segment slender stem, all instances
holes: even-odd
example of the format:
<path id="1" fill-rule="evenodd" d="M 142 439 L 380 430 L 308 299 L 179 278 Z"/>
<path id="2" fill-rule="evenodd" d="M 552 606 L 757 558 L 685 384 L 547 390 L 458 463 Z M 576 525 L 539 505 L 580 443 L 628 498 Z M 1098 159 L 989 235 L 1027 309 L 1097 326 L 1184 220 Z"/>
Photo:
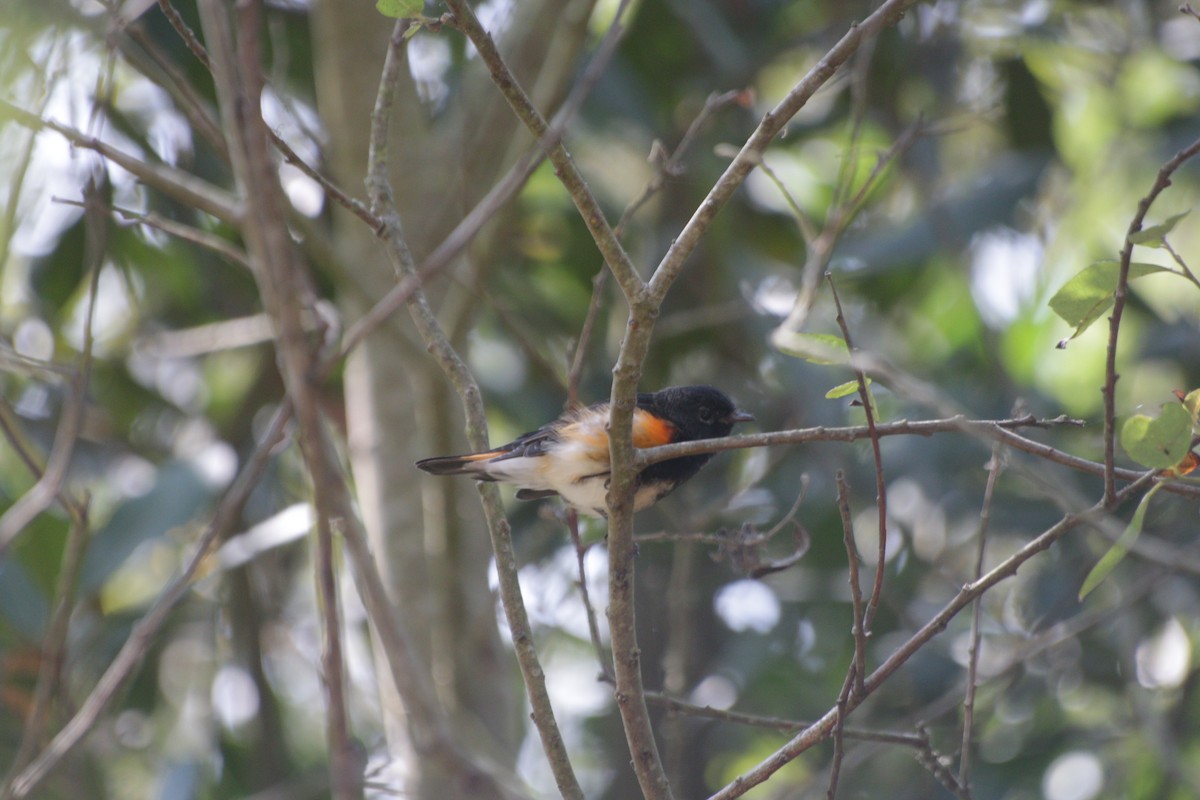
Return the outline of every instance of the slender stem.
<path id="1" fill-rule="evenodd" d="M 66 661 L 67 641 L 77 579 L 88 543 L 87 501 L 78 502 L 65 490 L 66 473 L 82 422 L 83 399 L 87 390 L 93 361 L 95 312 L 99 274 L 106 247 L 107 214 L 94 183 L 88 183 L 84 200 L 86 231 L 85 267 L 89 274 L 89 290 L 85 313 L 83 349 L 69 385 L 69 395 L 51 453 L 44 470 L 40 470 L 27 454 L 27 462 L 39 479 L 34 488 L 12 507 L 26 504 L 27 520 L 5 516 L 0 522 L 0 530 L 8 520 L 15 526 L 13 536 L 57 498 L 69 513 L 70 524 L 54 595 L 54 609 L 42 643 L 42 658 L 30 710 L 27 716 L 20 746 L 14 758 L 2 794 L 9 792 L 19 770 L 29 763 L 43 738 L 55 698 L 62 696 L 58 689 Z M 0 532 L 0 541 L 12 541 Z"/>
<path id="2" fill-rule="evenodd" d="M 581 601 L 585 611 L 589 634 L 598 661 L 602 679 L 610 683 L 613 681 L 610 664 L 605 660 L 596 613 L 590 598 L 585 565 L 586 555 L 590 548 L 582 543 L 580 534 L 578 513 L 573 507 L 567 510 L 567 527 L 576 553 L 578 581 Z"/>
<path id="3" fill-rule="evenodd" d="M 123 219 L 155 229 L 208 250 L 249 271 L 251 267 L 249 258 L 245 252 L 232 244 L 227 239 L 212 233 L 167 218 L 153 212 L 145 213 L 130 209 L 114 206 L 108 209 Z M 51 198 L 65 205 L 78 206 L 83 205 L 78 201 L 60 198 Z"/>
<path id="4" fill-rule="evenodd" d="M 927 436 L 939 433 L 962 432 L 983 438 L 1002 442 L 1011 447 L 1088 474 L 1104 475 L 1104 464 L 1072 455 L 1049 445 L 1019 435 L 1011 429 L 1026 427 L 1082 426 L 1081 422 L 1063 416 L 1051 419 L 1039 419 L 1032 416 L 1003 420 L 971 420 L 961 416 L 921 421 L 900 421 L 876 425 L 878 436 L 913 435 Z M 872 432 L 865 426 L 833 428 L 816 427 L 693 441 L 638 450 L 637 467 L 683 456 L 747 448 L 798 444 L 817 441 L 853 441 L 870 438 Z M 1173 480 L 1165 476 L 1154 475 L 1155 480 L 1167 482 L 1166 490 L 1180 495 L 1194 497 L 1200 496 L 1200 486 Z M 1147 473 L 1118 467 L 1114 473 L 1119 480 L 1136 481 Z"/>
<path id="5" fill-rule="evenodd" d="M 99 278 L 106 247 L 107 215 L 95 183 L 89 182 L 85 195 L 86 240 L 84 257 L 89 286 L 85 311 L 83 348 L 78 365 L 69 383 L 69 389 L 51 450 L 44 470 L 33 487 L 8 508 L 0 518 L 0 558 L 15 539 L 34 519 L 54 503 L 62 490 L 82 426 L 86 394 L 91 372 L 94 341 L 94 322 Z"/>
<path id="6" fill-rule="evenodd" d="M 326 175 L 309 164 L 297 154 L 289 144 L 273 130 L 268 129 L 268 135 L 272 144 L 282 154 L 284 161 L 298 168 L 308 177 L 321 185 L 328 196 L 364 221 L 373 228 L 378 228 L 380 222 L 361 201 L 348 195 Z M 207 50 L 179 13 L 168 0 L 158 0 L 159 7 L 185 44 L 201 64 L 211 69 Z"/>
<path id="7" fill-rule="evenodd" d="M 1114 294 L 1114 302 L 1109 321 L 1109 333 L 1105 363 L 1105 383 L 1102 390 L 1104 406 L 1104 500 L 1110 503 L 1116 492 L 1115 442 L 1116 436 L 1115 386 L 1119 376 L 1116 371 L 1116 354 L 1121 321 L 1127 297 L 1128 278 L 1134 244 L 1129 237 L 1139 231 L 1151 206 L 1161 192 L 1171 185 L 1170 177 L 1180 166 L 1200 152 L 1199 138 L 1174 156 L 1161 167 L 1149 191 L 1138 203 L 1136 212 L 1130 222 L 1120 256 L 1118 279 Z"/>
<path id="8" fill-rule="evenodd" d="M 388 256 L 401 281 L 412 281 L 413 289 L 407 303 L 412 320 L 429 351 L 459 394 L 467 420 L 467 435 L 472 448 L 487 448 L 487 424 L 480 391 L 470 370 L 446 338 L 416 278 L 416 265 L 404 237 L 402 222 L 394 202 L 388 172 L 388 133 L 395 86 L 404 62 L 400 55 L 407 24 L 402 20 L 394 27 L 384 65 L 372 119 L 366 183 L 372 208 L 383 224 L 379 232 Z M 522 598 L 510 528 L 503 512 L 495 485 L 481 481 L 478 487 L 495 555 L 500 597 L 512 635 L 517 659 L 532 708 L 532 717 L 561 796 L 581 800 L 584 795 L 575 775 L 549 699 L 544 672 L 537 655 L 532 630 Z"/>
<path id="9" fill-rule="evenodd" d="M 853 620 L 852 625 L 852 635 L 854 639 L 854 655 L 853 668 L 858 678 L 855 688 L 860 693 L 862 689 L 862 676 L 866 674 L 865 656 L 868 636 L 864 623 L 865 617 L 859 571 L 860 556 L 854 538 L 853 523 L 849 499 L 849 489 L 842 471 L 838 470 L 835 477 L 837 488 L 837 497 L 843 532 L 844 543 L 847 554 L 848 566 L 848 578 L 851 592 Z"/>
<path id="10" fill-rule="evenodd" d="M 887 543 L 887 498 L 885 478 L 880 445 L 880 437 L 876 426 L 873 400 L 869 390 L 865 373 L 857 366 L 853 366 L 858 387 L 858 393 L 865 415 L 872 448 L 877 493 L 876 500 L 878 522 L 877 543 L 877 557 L 872 591 L 862 620 L 863 634 L 868 636 L 881 599 L 886 565 Z M 853 356 L 855 350 L 836 287 L 831 275 L 827 276 L 836 309 L 836 318 L 848 351 Z M 863 680 L 860 672 L 859 681 Z M 857 688 L 861 690 L 861 682 Z"/>
<path id="11" fill-rule="evenodd" d="M 1112 504 L 1100 501 L 1084 511 L 1063 516 L 1060 520 L 977 580 L 964 585 L 957 595 L 895 651 L 865 679 L 863 695 L 849 699 L 846 710 L 851 711 L 864 701 L 916 653 L 946 628 L 951 620 L 981 595 L 1002 581 L 1015 575 L 1020 566 L 1046 550 L 1070 531 L 1107 513 L 1130 497 L 1137 495 L 1149 486 L 1155 476 L 1148 474 L 1118 492 Z M 837 720 L 839 711 L 836 706 L 765 759 L 714 794 L 710 800 L 728 800 L 738 797 L 764 781 L 803 752 L 829 737 Z"/>
<path id="12" fill-rule="evenodd" d="M 845 677 L 835 705 L 835 718 L 831 734 L 834 744 L 834 752 L 831 764 L 829 784 L 826 795 L 828 800 L 835 800 L 840 776 L 842 762 L 844 757 L 843 736 L 844 725 L 848 710 L 850 697 L 855 691 L 855 684 L 860 682 L 858 675 L 856 663 L 852 662 Z"/>
<path id="13" fill-rule="evenodd" d="M 195 551 L 177 577 L 166 587 L 147 613 L 134 625 L 128 638 L 75 714 L 30 764 L 14 777 L 0 794 L 2 799 L 27 797 L 49 773 L 83 738 L 96 724 L 146 655 L 172 609 L 187 592 L 214 543 L 224 538 L 240 517 L 241 511 L 268 464 L 274 448 L 282 441 L 291 413 L 291 405 L 284 405 L 277 411 L 259 445 L 219 503 L 213 517 L 195 544 Z"/>
<path id="14" fill-rule="evenodd" d="M 677 145 L 668 157 L 653 158 L 660 150 L 652 149 L 651 158 L 656 167 L 638 196 L 627 205 L 613 230 L 619 238 L 634 214 L 660 190 L 668 178 L 681 172 L 685 155 L 697 136 L 704 123 L 719 110 L 731 104 L 743 101 L 747 93 L 742 89 L 719 94 L 710 95 L 701 110 L 692 121 Z M 575 346 L 568 374 L 568 405 L 573 406 L 578 403 L 578 386 L 583 370 L 588 349 L 599 313 L 609 272 L 603 268 L 596 273 L 592 283 L 592 294 L 579 337 Z"/>
<path id="15" fill-rule="evenodd" d="M 551 138 L 550 127 L 507 67 L 492 37 L 485 31 L 466 0 L 445 0 L 455 19 L 455 24 L 471 41 L 491 73 L 494 82 L 514 112 L 536 138 L 555 168 L 557 176 L 569 193 L 588 229 L 626 296 L 632 300 L 644 290 L 644 284 L 628 255 L 611 228 L 585 180 L 559 138 Z"/>
<path id="16" fill-rule="evenodd" d="M 678 235 L 656 269 L 649 283 L 648 292 L 650 298 L 661 302 L 716 215 L 753 168 L 759 163 L 765 150 L 817 90 L 826 83 L 860 46 L 866 37 L 874 36 L 884 28 L 897 22 L 917 0 L 888 0 L 860 23 L 852 25 L 846 33 L 763 119 Z"/>
<path id="17" fill-rule="evenodd" d="M 966 691 L 963 703 L 963 730 L 958 781 L 963 787 L 970 787 L 970 773 L 975 699 L 978 686 L 978 666 L 981 637 L 981 596 L 972 601 L 970 638 L 966 682 Z M 991 510 L 996 483 L 1003 466 L 1003 445 L 998 442 L 993 445 L 988 475 L 983 498 L 977 535 L 978 542 L 973 577 L 976 581 L 982 576 L 985 557 Z"/>
<path id="18" fill-rule="evenodd" d="M 200 210 L 227 224 L 238 226 L 243 210 L 238 201 L 227 192 L 183 170 L 160 163 L 152 164 L 72 127 L 50 119 L 43 119 L 0 98 L 0 112 L 11 117 L 17 122 L 33 130 L 52 130 L 78 147 L 93 151 L 128 171 L 142 182 L 184 205 Z"/>
<path id="19" fill-rule="evenodd" d="M 342 636 L 331 526 L 338 488 L 346 479 L 324 445 L 324 424 L 312 377 L 317 349 L 305 332 L 304 312 L 313 305 L 313 295 L 287 226 L 287 207 L 270 148 L 270 134 L 261 112 L 261 97 L 264 85 L 260 54 L 261 3 L 249 0 L 230 7 L 221 0 L 205 0 L 199 8 L 231 163 L 244 197 L 246 212 L 240 227 L 255 268 L 254 273 L 263 304 L 276 332 L 276 360 L 295 411 L 298 439 L 308 476 L 316 512 L 315 571 L 323 635 L 321 678 L 325 694 L 331 792 L 335 800 L 349 800 L 361 796 L 361 772 L 349 738 Z"/>

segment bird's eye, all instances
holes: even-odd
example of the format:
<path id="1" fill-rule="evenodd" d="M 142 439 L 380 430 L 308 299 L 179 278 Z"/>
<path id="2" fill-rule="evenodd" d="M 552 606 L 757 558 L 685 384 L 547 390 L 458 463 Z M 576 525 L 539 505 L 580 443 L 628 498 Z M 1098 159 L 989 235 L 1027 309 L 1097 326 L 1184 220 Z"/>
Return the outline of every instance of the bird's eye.
<path id="1" fill-rule="evenodd" d="M 706 406 L 702 406 L 698 412 L 698 416 L 701 422 L 707 424 L 714 422 L 715 418 L 714 410 Z"/>

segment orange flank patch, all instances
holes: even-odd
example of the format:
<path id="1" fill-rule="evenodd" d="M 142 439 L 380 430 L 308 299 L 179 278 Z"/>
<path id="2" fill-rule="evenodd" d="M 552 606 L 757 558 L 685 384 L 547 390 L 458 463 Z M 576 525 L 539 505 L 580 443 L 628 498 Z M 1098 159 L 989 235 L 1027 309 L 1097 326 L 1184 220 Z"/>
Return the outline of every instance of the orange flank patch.
<path id="1" fill-rule="evenodd" d="M 592 413 L 584 415 L 561 429 L 559 435 L 563 441 L 572 443 L 576 449 L 576 457 L 588 459 L 600 463 L 607 463 L 609 454 L 608 424 L 607 413 Z M 634 447 L 643 449 L 670 443 L 675 440 L 676 428 L 672 424 L 641 409 L 636 409 L 634 414 L 632 435 Z"/>
<path id="2" fill-rule="evenodd" d="M 633 425 L 633 445 L 638 448 L 648 448 L 668 444 L 674 440 L 676 429 L 672 424 L 641 409 L 637 409 L 634 414 Z"/>
<path id="3" fill-rule="evenodd" d="M 1200 465 L 1200 457 L 1194 452 L 1188 452 L 1182 461 L 1172 469 L 1164 471 L 1171 474 L 1180 476 L 1189 474 L 1196 470 Z"/>

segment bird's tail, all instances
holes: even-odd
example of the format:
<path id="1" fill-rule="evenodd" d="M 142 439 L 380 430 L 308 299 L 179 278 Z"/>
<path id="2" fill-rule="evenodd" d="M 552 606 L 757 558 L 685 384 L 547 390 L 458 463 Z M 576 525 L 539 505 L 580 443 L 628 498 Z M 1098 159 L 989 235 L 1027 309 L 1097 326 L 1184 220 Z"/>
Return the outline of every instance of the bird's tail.
<path id="1" fill-rule="evenodd" d="M 479 479 L 488 479 L 480 467 L 480 462 L 485 462 L 497 456 L 499 451 L 489 451 L 481 453 L 426 458 L 416 462 L 416 467 L 430 474 L 439 476 L 472 475 Z"/>

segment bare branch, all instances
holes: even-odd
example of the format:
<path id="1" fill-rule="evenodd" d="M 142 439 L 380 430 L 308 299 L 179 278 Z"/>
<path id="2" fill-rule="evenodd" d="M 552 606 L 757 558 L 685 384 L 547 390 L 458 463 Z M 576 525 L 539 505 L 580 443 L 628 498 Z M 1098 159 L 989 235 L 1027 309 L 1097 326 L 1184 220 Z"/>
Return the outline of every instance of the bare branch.
<path id="1" fill-rule="evenodd" d="M 68 383 L 68 390 L 53 445 L 44 470 L 33 487 L 10 506 L 0 518 L 0 557 L 4 554 L 21 531 L 52 504 L 61 492 L 82 425 L 86 391 L 91 373 L 94 338 L 94 322 L 99 278 L 107 241 L 107 214 L 100 200 L 99 191 L 93 178 L 85 190 L 86 249 L 84 257 L 86 274 L 90 277 L 83 331 L 84 335 L 83 349 L 78 363 Z"/>
<path id="2" fill-rule="evenodd" d="M 868 632 L 864 624 L 865 615 L 859 571 L 860 556 L 855 542 L 850 504 L 850 492 L 843 473 L 840 469 L 836 474 L 838 506 L 842 522 L 844 544 L 847 553 L 848 569 L 848 579 L 851 591 L 853 619 L 851 632 L 854 639 L 854 653 L 853 670 L 857 678 L 856 693 L 861 694 L 863 689 L 862 681 L 866 673 L 866 665 L 865 660 Z"/>
<path id="3" fill-rule="evenodd" d="M 383 222 L 379 234 L 394 268 L 402 281 L 411 281 L 413 288 L 407 302 L 413 322 L 430 352 L 459 394 L 468 423 L 467 432 L 471 446 L 481 450 L 487 447 L 487 424 L 479 388 L 470 371 L 445 336 L 420 287 L 413 258 L 405 240 L 401 220 L 395 205 L 388 176 L 387 134 L 393 97 L 393 89 L 402 65 L 400 52 L 405 42 L 406 21 L 399 21 L 394 28 L 381 77 L 372 122 L 366 183 L 373 210 Z M 500 595 L 515 647 L 517 659 L 533 710 L 532 716 L 560 792 L 564 798 L 582 800 L 583 793 L 575 776 L 549 700 L 544 673 L 537 656 L 527 612 L 522 599 L 510 529 L 500 504 L 499 494 L 494 484 L 480 482 L 478 486 L 495 554 Z"/>
<path id="4" fill-rule="evenodd" d="M 9 773 L 9 781 L 30 761 L 44 737 L 54 701 L 63 697 L 62 674 L 67 655 L 67 639 L 73 609 L 76 584 L 88 541 L 88 522 L 86 506 L 73 513 L 63 552 L 62 563 L 55 589 L 54 609 L 41 646 L 41 662 L 30 710 L 26 718 L 20 746 L 12 762 Z M 77 507 L 71 504 L 67 507 L 73 510 Z"/>
<path id="5" fill-rule="evenodd" d="M 328 196 L 364 221 L 374 229 L 378 229 L 380 222 L 361 201 L 350 196 L 326 175 L 313 167 L 301 158 L 286 141 L 272 129 L 268 129 L 268 135 L 273 145 L 282 155 L 284 161 L 296 167 L 308 177 L 319 184 Z M 168 0 L 158 0 L 159 7 L 177 33 L 200 63 L 211 70 L 212 68 L 207 50 L 179 13 Z"/>
<path id="6" fill-rule="evenodd" d="M 263 303 L 277 333 L 276 356 L 289 398 L 294 405 L 301 450 L 310 480 L 317 520 L 315 566 L 323 635 L 321 679 L 325 690 L 327 735 L 329 744 L 331 794 L 337 800 L 348 800 L 361 794 L 362 771 L 349 740 L 339 603 L 334 565 L 331 521 L 335 512 L 337 487 L 344 486 L 344 477 L 325 446 L 321 410 L 311 378 L 316 351 L 306 335 L 302 310 L 313 306 L 313 296 L 296 253 L 286 222 L 287 206 L 269 148 L 269 131 L 260 111 L 263 80 L 259 47 L 261 5 L 256 2 L 239 3 L 234 10 L 237 18 L 236 33 L 229 7 L 220 0 L 205 0 L 199 6 L 233 171 L 246 194 L 246 214 L 240 228 L 256 268 L 254 272 Z"/>
<path id="7" fill-rule="evenodd" d="M 613 230 L 614 234 L 619 237 L 623 235 L 625 228 L 636 212 L 660 190 L 668 177 L 680 174 L 683 169 L 683 160 L 705 122 L 719 110 L 731 104 L 746 102 L 750 94 L 749 90 L 735 90 L 726 93 L 710 95 L 701 110 L 692 121 L 679 142 L 669 156 L 664 155 L 657 141 L 649 157 L 655 169 L 641 192 L 627 205 Z M 578 385 L 582 374 L 588 347 L 593 333 L 609 272 L 603 268 L 598 270 L 593 280 L 592 295 L 574 351 L 568 374 L 568 407 L 578 403 Z"/>
<path id="8" fill-rule="evenodd" d="M 579 531 L 578 514 L 574 508 L 566 510 L 566 523 L 576 553 L 578 582 L 581 601 L 585 611 L 589 634 L 598 662 L 602 679 L 608 682 L 613 682 L 610 665 L 605 658 L 596 613 L 590 597 L 585 566 L 585 559 L 589 546 L 583 544 Z"/>
<path id="9" fill-rule="evenodd" d="M 1067 515 L 979 579 L 963 586 L 957 595 L 895 651 L 865 679 L 863 696 L 851 698 L 847 705 L 851 711 L 868 697 L 929 641 L 942 632 L 954 617 L 990 588 L 1015 574 L 1021 565 L 1047 549 L 1068 532 L 1108 512 L 1112 508 L 1101 501 L 1084 511 Z M 770 756 L 713 795 L 710 800 L 729 800 L 740 796 L 753 787 L 761 783 L 801 753 L 830 736 L 839 714 L 836 706 Z M 1142 492 L 1155 477 L 1148 473 L 1118 493 L 1115 502 L 1119 503 Z"/>
<path id="10" fill-rule="evenodd" d="M 146 655 L 170 612 L 191 586 L 200 566 L 214 544 L 226 536 L 236 523 L 246 502 L 269 462 L 274 447 L 282 440 L 292 409 L 285 404 L 277 411 L 259 445 L 219 503 L 212 518 L 196 543 L 194 553 L 177 577 L 166 587 L 150 609 L 131 630 L 129 637 L 76 713 L 29 765 L 11 779 L 0 795 L 3 800 L 27 797 L 59 762 L 66 756 L 95 725 Z"/>
<path id="11" fill-rule="evenodd" d="M 322 374 L 346 357 L 361 341 L 400 308 L 406 305 L 422 282 L 450 265 L 476 237 L 485 225 L 518 193 L 546 157 L 537 145 L 513 165 L 508 171 L 425 259 L 413 275 L 406 275 L 350 327 L 337 351 L 326 356 L 321 370 Z M 610 60 L 619 37 L 619 16 L 597 50 L 582 78 L 553 119 L 551 126 L 551 138 L 556 140 L 560 138 L 603 68 Z M 377 234 L 382 236 L 381 223 L 372 225 Z"/>
<path id="12" fill-rule="evenodd" d="M 234 246 L 227 240 L 215 234 L 166 218 L 154 213 L 145 213 L 114 206 L 109 210 L 124 219 L 156 229 L 175 237 L 192 243 L 218 254 L 230 262 L 241 266 L 249 271 L 251 267 L 249 259 L 245 252 Z M 65 205 L 82 206 L 81 202 L 63 198 L 51 198 Z"/>
<path id="13" fill-rule="evenodd" d="M 0 98 L 0 110 L 28 128 L 35 130 L 49 129 L 56 132 L 78 147 L 93 151 L 128 171 L 142 182 L 183 204 L 197 209 L 231 225 L 238 225 L 243 211 L 237 200 L 227 192 L 185 171 L 163 164 L 152 164 L 116 148 L 103 141 L 57 121 L 41 118 Z"/>
<path id="14" fill-rule="evenodd" d="M 875 420 L 874 403 L 868 387 L 866 375 L 856 364 L 853 368 L 858 387 L 858 394 L 866 419 L 871 443 L 876 482 L 876 500 L 878 523 L 877 556 L 873 586 L 862 620 L 863 634 L 868 636 L 881 599 L 886 566 L 887 542 L 887 493 L 879 437 Z M 836 317 L 848 352 L 853 356 L 855 349 L 832 276 L 827 276 L 837 313 Z"/>
<path id="15" fill-rule="evenodd" d="M 570 195 L 588 229 L 626 296 L 632 302 L 643 290 L 645 285 L 625 250 L 608 224 L 600 207 L 561 141 L 549 138 L 550 127 L 506 66 L 492 38 L 484 29 L 465 0 L 447 0 L 446 4 L 454 14 L 455 24 L 472 42 L 491 73 L 494 82 L 513 110 L 538 141 L 555 167 L 560 180 Z"/>
<path id="16" fill-rule="evenodd" d="M 865 38 L 876 35 L 884 28 L 896 23 L 917 0 L 888 0 L 860 23 L 854 25 L 789 92 L 787 96 L 768 112 L 677 237 L 656 269 L 649 283 L 648 292 L 651 299 L 661 302 L 682 270 L 685 263 L 718 212 L 749 173 L 761 160 L 762 154 L 773 140 L 781 133 L 788 122 L 857 50 Z"/>
<path id="17" fill-rule="evenodd" d="M 1171 183 L 1171 175 L 1181 166 L 1200 152 L 1199 138 L 1165 163 L 1158 172 L 1149 192 L 1138 203 L 1137 209 L 1130 222 L 1120 256 L 1118 279 L 1110 318 L 1109 333 L 1105 364 L 1105 382 L 1102 392 L 1104 404 L 1104 499 L 1110 503 L 1115 495 L 1115 451 L 1116 433 L 1115 386 L 1119 377 L 1116 371 L 1116 354 L 1121 321 L 1127 296 L 1128 277 L 1134 244 L 1131 237 L 1140 230 L 1150 207 L 1157 198 Z"/>
<path id="18" fill-rule="evenodd" d="M 963 730 L 958 782 L 963 787 L 970 787 L 970 765 L 973 731 L 974 703 L 978 686 L 978 663 L 979 657 L 982 596 L 972 602 L 972 613 L 965 696 L 963 703 Z M 983 571 L 991 509 L 996 482 L 1003 467 L 1004 457 L 1003 445 L 998 442 L 993 445 L 987 482 L 985 488 L 977 534 L 978 543 L 973 578 L 978 581 Z"/>

